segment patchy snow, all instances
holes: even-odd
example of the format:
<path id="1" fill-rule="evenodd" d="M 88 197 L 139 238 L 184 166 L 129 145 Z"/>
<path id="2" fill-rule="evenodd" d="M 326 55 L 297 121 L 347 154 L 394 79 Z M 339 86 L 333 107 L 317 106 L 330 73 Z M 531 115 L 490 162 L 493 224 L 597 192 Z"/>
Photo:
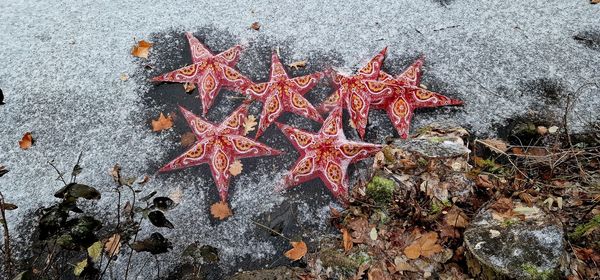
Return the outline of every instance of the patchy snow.
<path id="1" fill-rule="evenodd" d="M 69 171 L 79 152 L 84 151 L 83 168 L 79 181 L 96 187 L 104 193 L 98 208 L 111 211 L 116 196 L 109 194 L 111 180 L 106 171 L 118 161 L 129 176 L 150 173 L 179 152 L 178 136 L 176 132 L 151 133 L 148 124 L 149 117 L 172 107 L 143 99 L 155 86 L 146 82 L 140 70 L 144 61 L 132 58 L 129 53 L 135 38 L 164 43 L 152 50 L 149 61 L 157 64 L 157 71 L 170 70 L 184 59 L 182 31 L 213 30 L 206 39 L 207 45 L 222 50 L 238 41 L 249 46 L 238 66 L 241 71 L 255 79 L 266 79 L 269 61 L 254 59 L 250 56 L 280 45 L 284 63 L 307 58 L 327 58 L 336 66 L 354 70 L 384 46 L 390 46 L 385 68 L 395 75 L 420 54 L 427 55 L 423 84 L 432 89 L 465 101 L 464 108 L 444 108 L 416 112 L 413 128 L 432 121 L 451 121 L 465 126 L 478 135 L 491 134 L 508 119 L 534 111 L 544 114 L 561 115 L 565 94 L 600 76 L 598 43 L 584 44 L 572 38 L 575 34 L 591 34 L 600 28 L 600 5 L 589 5 L 587 0 L 486 1 L 456 0 L 444 5 L 432 0 L 406 1 L 270 1 L 162 1 L 37 1 L 0 1 L 0 84 L 7 104 L 0 107 L 0 163 L 12 171 L 0 179 L 0 189 L 10 202 L 18 203 L 19 209 L 8 213 L 11 231 L 28 222 L 25 215 L 54 201 L 52 194 L 61 186 L 46 161 L 54 159 L 61 170 Z M 281 254 L 267 240 L 249 233 L 257 231 L 251 221 L 293 195 L 304 194 L 309 188 L 274 196 L 270 190 L 294 159 L 259 159 L 232 183 L 230 199 L 235 215 L 224 223 L 209 222 L 208 206 L 216 199 L 214 186 L 205 166 L 155 178 L 144 188 L 166 194 L 178 186 L 184 190 L 183 203 L 167 215 L 177 227 L 173 231 L 160 231 L 167 237 L 176 236 L 174 253 L 161 256 L 164 272 L 166 259 L 179 256 L 180 249 L 195 241 L 221 248 L 223 267 L 231 269 L 244 259 L 279 258 Z M 585 122 L 597 119 L 600 106 L 599 89 L 590 86 L 583 89 L 572 118 L 572 128 L 585 127 Z M 395 132 L 382 111 L 372 111 L 367 139 L 379 140 Z M 315 207 L 302 207 L 302 220 L 324 219 L 328 199 L 320 197 Z M 208 116 L 214 120 L 230 111 L 235 101 L 223 98 Z M 32 131 L 36 144 L 24 152 L 16 143 L 26 131 Z M 133 262 L 152 268 L 155 259 L 140 253 Z M 160 50 L 169 51 L 171 61 L 156 61 L 152 56 Z M 317 129 L 314 123 L 290 116 L 290 123 Z M 308 94 L 310 101 L 321 101 L 328 92 L 322 90 Z M 539 91 L 540 81 L 550 81 L 560 86 Z M 261 137 L 266 144 L 280 143 L 282 138 Z M 261 22 L 260 32 L 250 29 L 250 23 Z M 119 79 L 121 72 L 132 77 L 125 82 Z M 549 97 L 558 88 L 558 101 Z M 309 60 L 309 65 L 321 66 L 318 61 Z M 144 227 L 142 237 L 154 228 Z M 14 237 L 29 238 L 28 232 Z"/>

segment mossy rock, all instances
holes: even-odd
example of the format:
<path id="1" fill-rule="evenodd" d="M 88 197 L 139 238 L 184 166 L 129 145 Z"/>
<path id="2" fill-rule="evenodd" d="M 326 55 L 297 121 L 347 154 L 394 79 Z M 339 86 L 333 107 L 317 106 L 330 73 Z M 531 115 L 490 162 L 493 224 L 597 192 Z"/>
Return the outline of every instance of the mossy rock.
<path id="1" fill-rule="evenodd" d="M 375 176 L 368 184 L 366 190 L 367 195 L 373 199 L 380 204 L 384 204 L 388 203 L 392 200 L 394 191 L 397 187 L 395 181 L 379 176 Z"/>

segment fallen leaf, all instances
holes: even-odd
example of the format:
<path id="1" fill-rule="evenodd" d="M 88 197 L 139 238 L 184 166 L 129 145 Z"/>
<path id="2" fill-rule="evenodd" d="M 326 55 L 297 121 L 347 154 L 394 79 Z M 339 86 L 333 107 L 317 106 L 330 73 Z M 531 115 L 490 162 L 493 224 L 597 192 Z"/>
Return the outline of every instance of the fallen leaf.
<path id="1" fill-rule="evenodd" d="M 290 242 L 293 248 L 287 251 L 284 255 L 288 258 L 293 261 L 296 261 L 302 258 L 307 252 L 307 245 L 302 241 L 296 242 L 292 241 Z"/>
<path id="2" fill-rule="evenodd" d="M 142 185 L 148 182 L 150 178 L 148 175 L 144 175 L 144 176 L 140 181 L 139 179 L 136 183 L 140 184 L 141 185 Z"/>
<path id="3" fill-rule="evenodd" d="M 149 212 L 148 214 L 148 218 L 149 220 L 154 226 L 159 227 L 163 227 L 168 228 L 173 230 L 174 226 L 166 217 L 162 211 L 157 210 Z"/>
<path id="4" fill-rule="evenodd" d="M 171 242 L 166 238 L 158 232 L 155 232 L 150 235 L 150 237 L 140 241 L 136 241 L 131 244 L 130 247 L 137 252 L 148 252 L 154 255 L 168 252 L 168 250 L 173 248 Z"/>
<path id="5" fill-rule="evenodd" d="M 249 116 L 245 118 L 243 125 L 244 129 L 244 135 L 247 135 L 249 132 L 254 131 L 257 124 L 256 119 L 254 115 L 249 115 Z"/>
<path id="6" fill-rule="evenodd" d="M 257 31 L 260 29 L 261 25 L 259 22 L 255 22 L 251 24 L 250 28 Z"/>
<path id="7" fill-rule="evenodd" d="M 131 52 L 132 55 L 136 57 L 147 58 L 148 58 L 149 53 L 149 49 L 151 48 L 153 44 L 144 40 L 141 40 L 134 46 Z"/>
<path id="8" fill-rule="evenodd" d="M 305 60 L 301 60 L 293 62 L 289 64 L 288 65 L 288 66 L 297 70 L 298 68 L 302 68 L 306 66 L 307 65 L 307 61 Z"/>
<path id="9" fill-rule="evenodd" d="M 346 252 L 350 250 L 353 246 L 353 243 L 350 235 L 347 229 L 343 228 L 341 229 L 343 240 L 343 245 L 344 249 Z"/>
<path id="10" fill-rule="evenodd" d="M 385 280 L 386 278 L 384 274 L 382 269 L 378 267 L 371 267 L 367 273 L 367 279 L 370 280 Z"/>
<path id="11" fill-rule="evenodd" d="M 600 0 L 590 0 L 590 3 L 593 4 L 600 4 Z"/>
<path id="12" fill-rule="evenodd" d="M 536 129 L 537 133 L 543 136 L 544 135 L 548 133 L 548 128 L 547 128 L 544 126 L 538 126 Z"/>
<path id="13" fill-rule="evenodd" d="M 190 93 L 191 92 L 195 89 L 196 89 L 196 85 L 193 83 L 186 82 L 184 85 L 184 91 L 185 89 L 186 93 Z"/>
<path id="14" fill-rule="evenodd" d="M 26 132 L 23 136 L 21 140 L 19 141 L 19 145 L 21 149 L 25 150 L 31 147 L 33 143 L 33 140 L 32 135 L 30 132 Z"/>
<path id="15" fill-rule="evenodd" d="M 437 244 L 438 236 L 437 232 L 429 232 L 424 234 L 419 237 L 408 246 L 404 250 L 404 254 L 410 259 L 416 259 L 420 257 L 420 256 L 429 257 L 433 255 L 442 251 L 441 245 Z"/>
<path id="16" fill-rule="evenodd" d="M 375 227 L 373 227 L 370 232 L 369 235 L 372 241 L 373 239 L 373 241 L 377 240 L 378 236 L 378 233 Z"/>
<path id="17" fill-rule="evenodd" d="M 121 79 L 119 80 L 126 81 L 130 78 L 129 77 L 126 73 L 121 73 L 119 77 Z"/>
<path id="18" fill-rule="evenodd" d="M 213 217 L 219 219 L 219 220 L 223 220 L 229 217 L 233 214 L 227 203 L 223 201 L 221 201 L 212 205 L 210 210 Z"/>
<path id="19" fill-rule="evenodd" d="M 104 249 L 109 258 L 111 258 L 119 253 L 121 247 L 121 243 L 120 242 L 121 238 L 120 234 L 115 233 L 108 239 L 104 245 Z"/>
<path id="20" fill-rule="evenodd" d="M 464 228 L 468 225 L 468 221 L 467 217 L 459 208 L 455 207 L 454 207 L 444 216 L 444 221 L 447 225 L 458 228 Z"/>
<path id="21" fill-rule="evenodd" d="M 109 173 L 113 179 L 114 181 L 114 182 L 118 183 L 120 179 L 120 174 L 121 168 L 119 164 L 117 162 L 110 170 L 109 168 Z"/>
<path id="22" fill-rule="evenodd" d="M 187 132 L 183 134 L 180 139 L 180 142 L 183 147 L 188 147 L 194 144 L 196 141 L 197 140 L 195 134 L 191 132 Z"/>
<path id="23" fill-rule="evenodd" d="M 74 275 L 76 276 L 80 276 L 83 271 L 87 266 L 88 265 L 87 258 L 86 258 L 75 265 L 74 271 Z"/>
<path id="24" fill-rule="evenodd" d="M 240 160 L 236 160 L 230 165 L 229 169 L 229 173 L 230 171 L 231 175 L 236 176 L 240 174 L 243 169 L 243 166 Z"/>
<path id="25" fill-rule="evenodd" d="M 156 120 L 152 120 L 152 127 L 154 132 L 160 131 L 171 128 L 173 125 L 173 120 L 171 116 L 169 114 L 166 118 L 162 112 L 161 111 L 159 118 Z"/>
<path id="26" fill-rule="evenodd" d="M 499 153 L 503 153 L 507 151 L 509 149 L 507 143 L 501 140 L 497 139 L 487 139 L 483 140 L 478 140 L 484 144 L 493 151 Z"/>
<path id="27" fill-rule="evenodd" d="M 557 132 L 558 131 L 558 127 L 556 126 L 552 126 L 548 128 L 548 132 L 551 134 L 553 134 Z"/>
<path id="28" fill-rule="evenodd" d="M 91 258 L 92 262 L 97 263 L 100 259 L 102 251 L 103 245 L 104 244 L 100 241 L 98 241 L 94 243 L 89 247 L 87 248 L 88 256 Z"/>

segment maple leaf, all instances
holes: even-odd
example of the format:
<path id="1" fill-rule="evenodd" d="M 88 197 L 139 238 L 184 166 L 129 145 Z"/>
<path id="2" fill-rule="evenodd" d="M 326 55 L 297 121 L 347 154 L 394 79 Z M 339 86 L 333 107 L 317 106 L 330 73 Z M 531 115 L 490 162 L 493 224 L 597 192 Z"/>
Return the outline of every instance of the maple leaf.
<path id="1" fill-rule="evenodd" d="M 288 258 L 293 261 L 296 261 L 304 257 L 307 252 L 307 245 L 302 241 L 297 242 L 291 241 L 290 244 L 292 245 L 292 249 L 288 250 L 284 255 Z"/>
<path id="2" fill-rule="evenodd" d="M 26 132 L 23 136 L 21 140 L 19 141 L 19 145 L 21 149 L 25 150 L 31 147 L 33 143 L 33 140 L 32 135 L 30 132 Z"/>
<path id="3" fill-rule="evenodd" d="M 173 125 L 173 120 L 171 116 L 169 114 L 166 118 L 162 112 L 161 111 L 159 118 L 156 120 L 152 120 L 152 127 L 154 132 L 160 131 L 171 128 Z"/>
<path id="4" fill-rule="evenodd" d="M 240 160 L 236 160 L 230 165 L 229 169 L 229 173 L 230 171 L 231 175 L 236 176 L 240 174 L 243 168 L 243 166 Z"/>
<path id="5" fill-rule="evenodd" d="M 257 126 L 256 117 L 253 115 L 249 115 L 249 116 L 245 118 L 243 125 L 244 129 L 244 135 L 246 135 L 250 132 L 255 130 L 256 124 Z"/>
<path id="6" fill-rule="evenodd" d="M 438 234 L 435 232 L 429 232 L 424 234 L 419 237 L 408 246 L 403 251 L 406 256 L 410 259 L 416 259 L 422 256 L 426 257 L 430 257 L 435 254 L 441 252 L 443 248 L 437 242 L 438 238 Z"/>
<path id="7" fill-rule="evenodd" d="M 149 53 L 149 49 L 151 48 L 153 44 L 144 40 L 141 40 L 134 46 L 131 52 L 132 55 L 136 57 L 144 58 L 148 58 Z"/>
<path id="8" fill-rule="evenodd" d="M 233 214 L 227 203 L 223 201 L 221 201 L 212 205 L 210 210 L 213 217 L 219 219 L 219 220 L 223 220 L 229 217 Z"/>
<path id="9" fill-rule="evenodd" d="M 195 89 L 196 89 L 196 85 L 193 83 L 186 82 L 185 84 L 184 82 L 184 89 L 186 93 L 190 93 L 191 92 Z"/>
<path id="10" fill-rule="evenodd" d="M 194 144 L 196 141 L 197 140 L 195 134 L 191 132 L 187 132 L 183 134 L 180 139 L 180 142 L 183 147 L 188 147 Z"/>
<path id="11" fill-rule="evenodd" d="M 119 234 L 115 233 L 108 239 L 104 245 L 104 249 L 107 254 L 109 258 L 114 256 L 118 254 L 120 250 L 121 246 L 120 239 L 121 241 L 121 237 Z"/>
<path id="12" fill-rule="evenodd" d="M 301 61 L 296 61 L 292 63 L 288 64 L 288 66 L 295 69 L 296 71 L 298 68 L 302 68 L 306 66 L 307 65 L 307 61 L 305 60 L 299 60 Z"/>
<path id="13" fill-rule="evenodd" d="M 350 250 L 353 246 L 352 238 L 351 237 L 347 229 L 343 228 L 341 229 L 343 240 L 343 245 L 344 249 L 346 252 Z"/>

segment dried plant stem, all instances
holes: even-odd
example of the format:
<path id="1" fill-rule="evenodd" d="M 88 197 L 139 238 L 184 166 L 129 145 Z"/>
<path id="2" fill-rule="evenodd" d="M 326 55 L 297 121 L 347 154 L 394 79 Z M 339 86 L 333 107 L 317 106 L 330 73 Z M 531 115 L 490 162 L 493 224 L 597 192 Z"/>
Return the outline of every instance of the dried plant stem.
<path id="1" fill-rule="evenodd" d="M 5 262 L 5 266 L 7 274 L 7 275 L 12 276 L 13 273 L 11 248 L 10 243 L 10 236 L 5 213 L 4 204 L 5 203 L 3 194 L 0 191 L 0 211 L 2 222 L 2 223 L 4 234 L 3 233 L 4 239 L 4 244 Z"/>

